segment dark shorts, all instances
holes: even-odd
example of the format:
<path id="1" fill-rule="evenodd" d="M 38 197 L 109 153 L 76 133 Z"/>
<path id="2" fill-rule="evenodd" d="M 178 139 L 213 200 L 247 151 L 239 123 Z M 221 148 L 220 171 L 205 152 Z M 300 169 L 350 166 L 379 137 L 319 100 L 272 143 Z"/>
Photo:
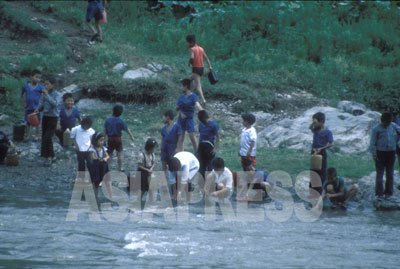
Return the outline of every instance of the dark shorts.
<path id="1" fill-rule="evenodd" d="M 192 73 L 199 74 L 197 75 L 202 76 L 204 73 L 204 67 L 192 67 Z"/>
<path id="2" fill-rule="evenodd" d="M 396 147 L 396 154 L 399 155 L 400 155 L 400 147 Z M 400 162 L 400 159 L 399 160 Z"/>
<path id="3" fill-rule="evenodd" d="M 178 123 L 183 131 L 188 131 L 186 132 L 191 133 L 195 132 L 195 126 L 194 119 L 192 118 L 188 118 L 182 119 L 180 116 L 178 119 Z"/>
<path id="4" fill-rule="evenodd" d="M 123 150 L 122 139 L 121 137 L 109 137 L 108 140 L 108 146 L 107 151 L 109 155 L 112 155 L 115 149 L 117 152 L 121 152 Z"/>
<path id="5" fill-rule="evenodd" d="M 102 13 L 103 7 L 101 1 L 97 2 L 98 1 L 92 1 L 88 3 L 86 15 L 86 21 L 89 22 L 90 22 L 93 17 L 96 21 L 98 21 L 104 18 L 103 17 Z"/>

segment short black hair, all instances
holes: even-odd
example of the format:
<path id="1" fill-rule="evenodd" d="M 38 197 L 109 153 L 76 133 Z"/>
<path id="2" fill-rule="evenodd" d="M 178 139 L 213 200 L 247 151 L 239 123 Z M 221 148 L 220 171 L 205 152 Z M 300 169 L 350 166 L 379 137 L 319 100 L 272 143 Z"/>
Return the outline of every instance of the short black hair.
<path id="1" fill-rule="evenodd" d="M 223 159 L 219 157 L 215 158 L 212 162 L 212 165 L 214 169 L 221 169 L 225 167 L 225 164 Z"/>
<path id="2" fill-rule="evenodd" d="M 205 110 L 200 110 L 198 113 L 198 118 L 200 122 L 205 123 L 208 118 L 209 120 L 209 115 L 207 111 Z"/>
<path id="3" fill-rule="evenodd" d="M 174 172 L 176 172 L 180 170 L 181 168 L 181 163 L 179 159 L 175 157 L 171 158 L 168 162 L 168 167 L 169 171 Z"/>
<path id="4" fill-rule="evenodd" d="M 121 115 L 123 112 L 123 106 L 119 104 L 118 104 L 114 106 L 113 109 L 113 116 L 117 117 L 121 116 Z"/>
<path id="5" fill-rule="evenodd" d="M 68 98 L 72 98 L 73 100 L 73 96 L 72 93 L 65 93 L 62 97 L 63 101 L 65 102 Z"/>
<path id="6" fill-rule="evenodd" d="M 56 78 L 53 76 L 47 76 L 45 80 L 46 81 L 50 82 L 53 86 L 54 85 L 56 84 Z"/>
<path id="7" fill-rule="evenodd" d="M 156 140 L 153 138 L 148 138 L 145 144 L 145 150 L 148 151 L 151 149 L 153 149 L 158 145 Z"/>
<path id="8" fill-rule="evenodd" d="M 328 177 L 331 176 L 337 176 L 337 172 L 336 168 L 332 167 L 331 167 L 327 169 L 327 173 Z"/>
<path id="9" fill-rule="evenodd" d="M 33 69 L 35 70 L 32 70 L 31 74 L 32 78 L 33 76 L 39 74 L 40 75 L 43 73 L 39 70 L 37 69 Z"/>
<path id="10" fill-rule="evenodd" d="M 173 110 L 168 110 L 166 111 L 162 114 L 166 117 L 171 118 L 169 119 L 173 120 L 175 116 L 175 114 Z"/>
<path id="11" fill-rule="evenodd" d="M 312 117 L 312 119 L 316 119 L 318 122 L 325 123 L 325 114 L 321 112 L 319 112 L 315 113 Z"/>
<path id="12" fill-rule="evenodd" d="M 381 118 L 381 122 L 383 123 L 387 123 L 387 124 L 393 121 L 393 114 L 390 112 L 384 112 L 383 114 L 382 112 Z"/>
<path id="13" fill-rule="evenodd" d="M 188 35 L 186 37 L 186 41 L 191 44 L 195 44 L 196 42 L 196 36 L 193 34 Z"/>
<path id="14" fill-rule="evenodd" d="M 192 79 L 186 78 L 181 80 L 181 84 L 189 89 L 191 88 L 191 85 Z"/>
<path id="15" fill-rule="evenodd" d="M 246 113 L 241 115 L 242 119 L 252 125 L 255 123 L 256 119 L 254 115 L 250 113 Z"/>
<path id="16" fill-rule="evenodd" d="M 105 137 L 104 133 L 100 132 L 95 132 L 95 135 L 94 133 L 91 139 L 91 142 L 93 146 L 97 146 L 97 143 L 100 138 L 104 138 Z"/>
<path id="17" fill-rule="evenodd" d="M 89 116 L 87 116 L 83 118 L 81 122 L 81 126 L 85 126 L 90 128 L 91 127 L 93 122 L 92 121 L 91 117 Z"/>

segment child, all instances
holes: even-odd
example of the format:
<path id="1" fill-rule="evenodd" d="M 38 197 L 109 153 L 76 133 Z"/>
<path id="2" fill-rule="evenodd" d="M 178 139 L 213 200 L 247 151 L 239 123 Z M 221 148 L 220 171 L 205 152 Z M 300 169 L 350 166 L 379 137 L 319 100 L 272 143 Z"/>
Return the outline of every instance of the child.
<path id="1" fill-rule="evenodd" d="M 199 125 L 199 134 L 200 132 L 198 151 L 197 151 L 200 164 L 200 169 L 199 171 L 205 180 L 205 171 L 212 171 L 211 164 L 212 161 L 215 157 L 217 149 L 218 151 L 219 141 L 219 136 L 218 132 L 219 128 L 218 124 L 216 122 L 209 119 L 209 116 L 206 110 L 202 110 L 198 112 L 198 118 L 200 122 Z"/>
<path id="2" fill-rule="evenodd" d="M 210 70 L 211 69 L 212 69 L 210 61 L 208 57 L 203 48 L 196 44 L 196 39 L 195 35 L 187 35 L 186 40 L 190 49 L 190 53 L 189 66 L 192 66 L 192 77 L 195 81 L 196 87 L 204 104 L 206 103 L 202 89 L 201 80 L 201 76 L 203 75 L 204 71 L 204 58 L 206 59 Z"/>
<path id="3" fill-rule="evenodd" d="M 25 83 L 22 88 L 21 93 L 21 101 L 25 94 L 25 116 L 26 128 L 25 137 L 26 141 L 29 137 L 30 127 L 28 120 L 28 115 L 32 113 L 37 110 L 39 105 L 40 99 L 44 86 L 40 83 L 41 79 L 41 72 L 38 70 L 34 70 L 32 73 L 31 80 Z M 38 140 L 40 131 L 39 127 L 35 127 L 36 131 L 36 135 L 34 137 L 35 142 Z"/>
<path id="4" fill-rule="evenodd" d="M 91 145 L 88 151 L 90 152 L 90 170 L 89 168 L 92 183 L 94 187 L 96 198 L 98 195 L 98 189 L 100 184 L 103 180 L 107 180 L 106 185 L 108 189 L 109 194 L 111 194 L 111 187 L 108 180 L 104 176 L 109 172 L 108 163 L 109 156 L 107 152 L 107 149 L 103 146 L 105 141 L 105 135 L 102 133 L 95 133 L 92 137 L 91 141 Z"/>
<path id="5" fill-rule="evenodd" d="M 122 166 L 122 153 L 123 148 L 122 139 L 122 131 L 126 131 L 130 137 L 133 143 L 134 138 L 126 123 L 119 117 L 123 114 L 123 109 L 122 105 L 115 105 L 113 108 L 113 115 L 106 120 L 104 125 L 107 143 L 108 145 L 108 153 L 111 157 L 115 149 L 117 151 L 118 163 L 118 171 L 123 171 Z"/>
<path id="6" fill-rule="evenodd" d="M 230 196 L 232 192 L 233 188 L 233 176 L 231 171 L 227 168 L 225 166 L 224 160 L 221 158 L 215 158 L 212 162 L 213 169 L 211 173 L 207 177 L 205 189 L 205 199 L 207 202 L 207 197 L 210 196 L 217 197 L 221 200 Z"/>
<path id="7" fill-rule="evenodd" d="M 54 153 L 52 137 L 54 136 L 57 127 L 58 117 L 58 111 L 56 98 L 56 94 L 54 91 L 55 77 L 49 77 L 45 82 L 45 88 L 42 92 L 42 96 L 40 100 L 39 108 L 34 112 L 38 113 L 38 110 L 42 111 L 43 115 L 42 120 L 42 131 L 41 152 L 41 156 L 47 159 L 49 165 L 54 162 L 56 158 Z"/>
<path id="8" fill-rule="evenodd" d="M 161 145 L 161 158 L 163 169 L 166 173 L 168 179 L 170 179 L 170 176 L 167 171 L 167 165 L 169 161 L 177 152 L 182 151 L 179 147 L 182 142 L 178 140 L 182 137 L 182 129 L 178 124 L 173 122 L 175 116 L 173 110 L 169 110 L 163 113 L 163 118 L 164 126 L 161 131 L 162 140 Z"/>
<path id="9" fill-rule="evenodd" d="M 325 127 L 325 114 L 321 112 L 316 112 L 312 117 L 312 123 L 310 128 L 313 133 L 313 137 L 312 150 L 311 154 L 315 154 L 322 155 L 322 166 L 321 170 L 315 171 L 319 176 L 321 180 L 321 186 L 323 186 L 326 180 L 327 158 L 327 154 L 326 149 L 333 145 L 333 137 L 332 133 L 329 129 Z M 313 189 L 317 191 L 321 194 L 322 192 L 322 187 L 314 187 Z"/>
<path id="10" fill-rule="evenodd" d="M 150 185 L 151 176 L 153 172 L 154 166 L 154 158 L 155 160 L 154 151 L 157 144 L 156 140 L 154 138 L 150 138 L 146 141 L 144 150 L 146 151 L 142 152 L 141 157 L 138 163 L 138 171 L 139 171 L 141 186 L 140 184 L 141 194 L 141 200 L 145 192 L 148 192 L 148 201 L 154 201 L 152 189 L 151 191 L 149 187 Z"/>
<path id="11" fill-rule="evenodd" d="M 90 40 L 88 44 L 93 44 L 97 40 L 102 43 L 103 39 L 101 25 L 101 21 L 103 18 L 103 12 L 105 9 L 106 4 L 106 0 L 88 0 L 88 3 L 86 15 L 86 20 L 87 24 L 92 31 L 93 35 Z M 93 18 L 95 19 L 95 22 L 96 30 L 90 22 Z"/>
<path id="12" fill-rule="evenodd" d="M 78 173 L 86 171 L 86 167 L 89 167 L 90 163 L 90 152 L 88 151 L 91 145 L 91 139 L 95 131 L 91 128 L 92 124 L 92 121 L 90 117 L 86 117 L 82 119 L 81 125 L 75 126 L 77 127 L 72 128 L 70 136 L 74 141 L 78 162 Z"/>
<path id="13" fill-rule="evenodd" d="M 250 160 L 253 166 L 256 167 L 256 160 L 257 138 L 257 133 L 255 129 L 252 125 L 256 122 L 255 115 L 248 113 L 242 115 L 243 124 L 244 128 L 242 130 L 240 141 L 240 150 L 241 162 L 243 170 L 245 171 L 246 165 L 245 166 L 246 160 Z"/>
<path id="14" fill-rule="evenodd" d="M 329 198 L 334 208 L 340 206 L 344 209 L 346 208 L 347 202 L 357 194 L 359 188 L 357 184 L 353 184 L 348 191 L 345 185 L 344 180 L 342 177 L 337 176 L 337 172 L 336 169 L 331 167 L 327 169 L 327 181 L 324 185 L 322 198 L 326 197 Z"/>
<path id="15" fill-rule="evenodd" d="M 179 111 L 178 123 L 182 129 L 183 132 L 180 139 L 181 142 L 180 149 L 183 149 L 183 143 L 186 130 L 189 134 L 189 136 L 195 153 L 197 149 L 197 144 L 196 139 L 194 135 L 195 127 L 194 119 L 193 119 L 195 108 L 199 110 L 204 110 L 201 106 L 198 101 L 198 96 L 194 93 L 192 93 L 190 89 L 191 81 L 190 79 L 184 79 L 181 81 L 182 85 L 182 94 L 179 98 L 177 102 L 177 111 Z"/>
<path id="16" fill-rule="evenodd" d="M 76 120 L 81 121 L 80 114 L 80 113 L 76 106 L 74 106 L 74 102 L 73 95 L 70 93 L 65 93 L 63 96 L 63 105 L 61 109 L 59 114 L 60 120 L 60 124 L 59 129 L 55 132 L 58 137 L 60 141 L 61 145 L 64 145 L 63 136 L 64 132 L 68 129 L 70 130 L 74 127 L 76 126 Z"/>

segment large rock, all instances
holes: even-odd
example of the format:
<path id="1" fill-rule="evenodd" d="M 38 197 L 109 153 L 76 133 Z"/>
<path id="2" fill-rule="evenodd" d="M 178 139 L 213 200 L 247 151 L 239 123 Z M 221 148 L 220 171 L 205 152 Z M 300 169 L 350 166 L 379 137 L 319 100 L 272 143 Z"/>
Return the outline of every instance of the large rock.
<path id="1" fill-rule="evenodd" d="M 259 134 L 258 142 L 260 146 L 271 147 L 285 147 L 293 149 L 302 149 L 307 151 L 311 150 L 312 134 L 309 128 L 312 121 L 312 115 L 318 112 L 323 112 L 326 116 L 326 126 L 333 132 L 335 146 L 341 153 L 354 153 L 368 151 L 371 129 L 379 122 L 380 116 L 379 112 L 368 111 L 362 115 L 356 116 L 348 113 L 342 112 L 335 108 L 331 107 L 314 107 L 304 112 L 300 117 L 293 119 L 285 119 L 265 127 Z"/>
<path id="2" fill-rule="evenodd" d="M 362 104 L 350 101 L 340 101 L 337 106 L 338 109 L 344 112 L 346 112 L 354 115 L 357 116 L 361 115 L 367 112 L 367 108 Z"/>
<path id="3" fill-rule="evenodd" d="M 81 99 L 76 105 L 79 110 L 105 110 L 110 112 L 111 114 L 111 110 L 114 104 L 104 102 L 98 99 L 93 99 L 83 98 L 85 99 Z"/>
<path id="4" fill-rule="evenodd" d="M 157 63 L 154 62 L 152 63 L 147 64 L 146 68 L 156 73 L 162 72 L 165 71 L 170 71 L 172 70 L 170 66 Z"/>
<path id="5" fill-rule="evenodd" d="M 63 103 L 63 99 L 62 98 L 65 93 L 71 93 L 75 101 L 75 102 L 79 101 L 82 96 L 82 89 L 78 86 L 74 84 L 72 84 L 56 92 L 57 93 L 57 97 L 56 98 L 59 105 Z"/>
<path id="6" fill-rule="evenodd" d="M 116 64 L 113 68 L 113 71 L 116 72 L 121 72 L 128 68 L 128 64 L 124 63 L 120 63 Z"/>
<path id="7" fill-rule="evenodd" d="M 399 174 L 396 170 L 394 177 L 395 180 L 394 185 L 394 195 L 389 199 L 383 199 L 379 201 L 375 197 L 375 182 L 376 172 L 372 172 L 370 175 L 362 177 L 358 182 L 360 189 L 359 193 L 361 200 L 364 204 L 364 206 L 370 206 L 371 204 L 378 210 L 388 211 L 393 210 L 400 210 L 400 192 L 396 187 L 398 183 L 396 179 L 399 179 Z"/>
<path id="8" fill-rule="evenodd" d="M 139 68 L 135 70 L 129 70 L 124 73 L 123 77 L 124 79 L 133 80 L 143 78 L 148 78 L 156 76 L 156 74 L 152 71 L 146 68 Z"/>

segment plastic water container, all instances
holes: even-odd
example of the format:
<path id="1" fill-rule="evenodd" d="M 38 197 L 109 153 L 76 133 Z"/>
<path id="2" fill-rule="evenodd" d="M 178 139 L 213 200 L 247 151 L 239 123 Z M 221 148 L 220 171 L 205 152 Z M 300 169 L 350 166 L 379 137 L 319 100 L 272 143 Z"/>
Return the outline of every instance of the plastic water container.
<path id="1" fill-rule="evenodd" d="M 13 126 L 13 140 L 16 141 L 23 141 L 24 139 L 26 128 L 25 124 L 17 124 Z"/>
<path id="2" fill-rule="evenodd" d="M 68 128 L 64 131 L 63 136 L 63 147 L 67 148 L 71 146 L 71 142 L 70 133 L 71 133 L 69 129 Z"/>
<path id="3" fill-rule="evenodd" d="M 34 127 L 39 125 L 40 123 L 40 122 L 39 118 L 38 113 L 30 113 L 32 114 L 28 114 L 27 117 L 28 122 L 31 126 L 35 126 Z"/>
<path id="4" fill-rule="evenodd" d="M 310 165 L 310 169 L 313 170 L 321 170 L 322 168 L 322 155 L 314 154 L 311 156 Z"/>

